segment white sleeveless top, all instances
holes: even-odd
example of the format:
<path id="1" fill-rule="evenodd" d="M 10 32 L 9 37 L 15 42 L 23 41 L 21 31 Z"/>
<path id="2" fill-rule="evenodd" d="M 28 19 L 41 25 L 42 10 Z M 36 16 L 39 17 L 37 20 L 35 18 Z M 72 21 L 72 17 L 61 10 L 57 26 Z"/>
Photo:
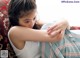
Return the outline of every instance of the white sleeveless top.
<path id="1" fill-rule="evenodd" d="M 9 36 L 10 30 L 8 33 L 8 36 L 10 43 L 12 46 L 16 54 L 17 57 L 18 55 L 18 58 L 40 58 L 40 54 L 39 49 L 40 49 L 39 44 L 39 42 L 27 41 L 26 42 L 24 48 L 20 50 L 16 48 L 12 42 L 11 41 Z"/>

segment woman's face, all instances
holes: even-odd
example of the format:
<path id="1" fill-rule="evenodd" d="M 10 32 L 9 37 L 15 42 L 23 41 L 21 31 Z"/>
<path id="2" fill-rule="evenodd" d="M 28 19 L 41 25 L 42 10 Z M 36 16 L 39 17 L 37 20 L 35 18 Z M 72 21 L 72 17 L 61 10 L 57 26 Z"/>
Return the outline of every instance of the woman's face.
<path id="1" fill-rule="evenodd" d="M 30 28 L 34 28 L 33 27 L 36 21 L 36 11 L 31 12 L 29 15 L 22 16 L 24 17 L 19 18 L 19 25 L 22 26 Z"/>

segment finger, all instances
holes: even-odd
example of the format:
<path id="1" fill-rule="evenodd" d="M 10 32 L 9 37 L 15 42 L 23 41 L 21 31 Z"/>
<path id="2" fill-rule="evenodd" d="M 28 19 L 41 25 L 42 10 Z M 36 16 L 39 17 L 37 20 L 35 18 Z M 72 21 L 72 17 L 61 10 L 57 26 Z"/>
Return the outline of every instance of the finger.
<path id="1" fill-rule="evenodd" d="M 49 32 L 50 31 L 54 29 L 57 25 L 53 25 L 49 27 L 47 31 Z"/>
<path id="2" fill-rule="evenodd" d="M 66 30 L 62 30 L 61 33 L 62 36 L 60 37 L 63 38 L 64 37 L 65 31 Z"/>
<path id="3" fill-rule="evenodd" d="M 62 40 L 61 39 L 61 35 L 60 37 L 61 32 L 60 30 L 60 32 L 56 34 L 53 38 L 55 42 Z"/>
<path id="4" fill-rule="evenodd" d="M 51 30 L 50 28 L 48 32 L 49 34 L 56 30 L 60 29 L 62 27 L 61 24 L 59 25 L 57 25 L 53 28 L 52 26 Z"/>
<path id="5" fill-rule="evenodd" d="M 50 27 L 48 27 L 47 32 L 50 30 Z"/>
<path id="6" fill-rule="evenodd" d="M 63 27 L 62 24 L 58 24 L 53 30 L 55 30 L 59 29 Z"/>
<path id="7" fill-rule="evenodd" d="M 65 31 L 64 33 L 63 29 L 58 37 L 58 39 L 59 41 L 63 39 Z"/>
<path id="8" fill-rule="evenodd" d="M 60 33 L 61 31 L 61 29 L 57 30 L 53 32 L 50 34 L 52 37 Z"/>
<path id="9" fill-rule="evenodd" d="M 48 34 L 50 34 L 55 31 L 63 28 L 58 27 L 55 27 L 54 29 L 48 31 Z"/>

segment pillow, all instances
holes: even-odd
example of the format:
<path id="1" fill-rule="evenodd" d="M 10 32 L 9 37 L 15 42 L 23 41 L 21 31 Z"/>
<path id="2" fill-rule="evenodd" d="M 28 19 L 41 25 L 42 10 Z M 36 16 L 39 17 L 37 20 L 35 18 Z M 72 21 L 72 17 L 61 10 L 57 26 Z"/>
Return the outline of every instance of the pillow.
<path id="1" fill-rule="evenodd" d="M 4 50 L 8 50 L 8 58 L 17 58 L 15 53 L 10 43 L 9 42 L 7 35 L 9 23 L 8 20 L 8 15 L 7 10 L 8 4 L 10 0 L 0 0 L 0 53 L 1 55 L 1 51 Z M 2 56 L 0 55 L 0 58 L 4 57 L 3 58 L 5 57 Z M 6 56 L 5 58 L 7 58 Z"/>

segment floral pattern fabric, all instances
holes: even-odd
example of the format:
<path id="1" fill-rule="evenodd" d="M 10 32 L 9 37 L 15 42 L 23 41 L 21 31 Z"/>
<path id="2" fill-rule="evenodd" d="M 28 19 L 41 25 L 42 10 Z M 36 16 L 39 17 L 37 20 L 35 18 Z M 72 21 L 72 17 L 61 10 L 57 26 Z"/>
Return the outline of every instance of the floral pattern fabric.
<path id="1" fill-rule="evenodd" d="M 7 9 L 8 5 L 8 4 L 10 0 L 0 0 L 0 51 L 3 50 L 8 50 L 8 58 L 17 58 L 14 52 L 14 51 L 11 46 L 8 39 L 7 35 L 9 23 L 8 20 L 8 16 L 7 12 L 8 8 Z"/>

